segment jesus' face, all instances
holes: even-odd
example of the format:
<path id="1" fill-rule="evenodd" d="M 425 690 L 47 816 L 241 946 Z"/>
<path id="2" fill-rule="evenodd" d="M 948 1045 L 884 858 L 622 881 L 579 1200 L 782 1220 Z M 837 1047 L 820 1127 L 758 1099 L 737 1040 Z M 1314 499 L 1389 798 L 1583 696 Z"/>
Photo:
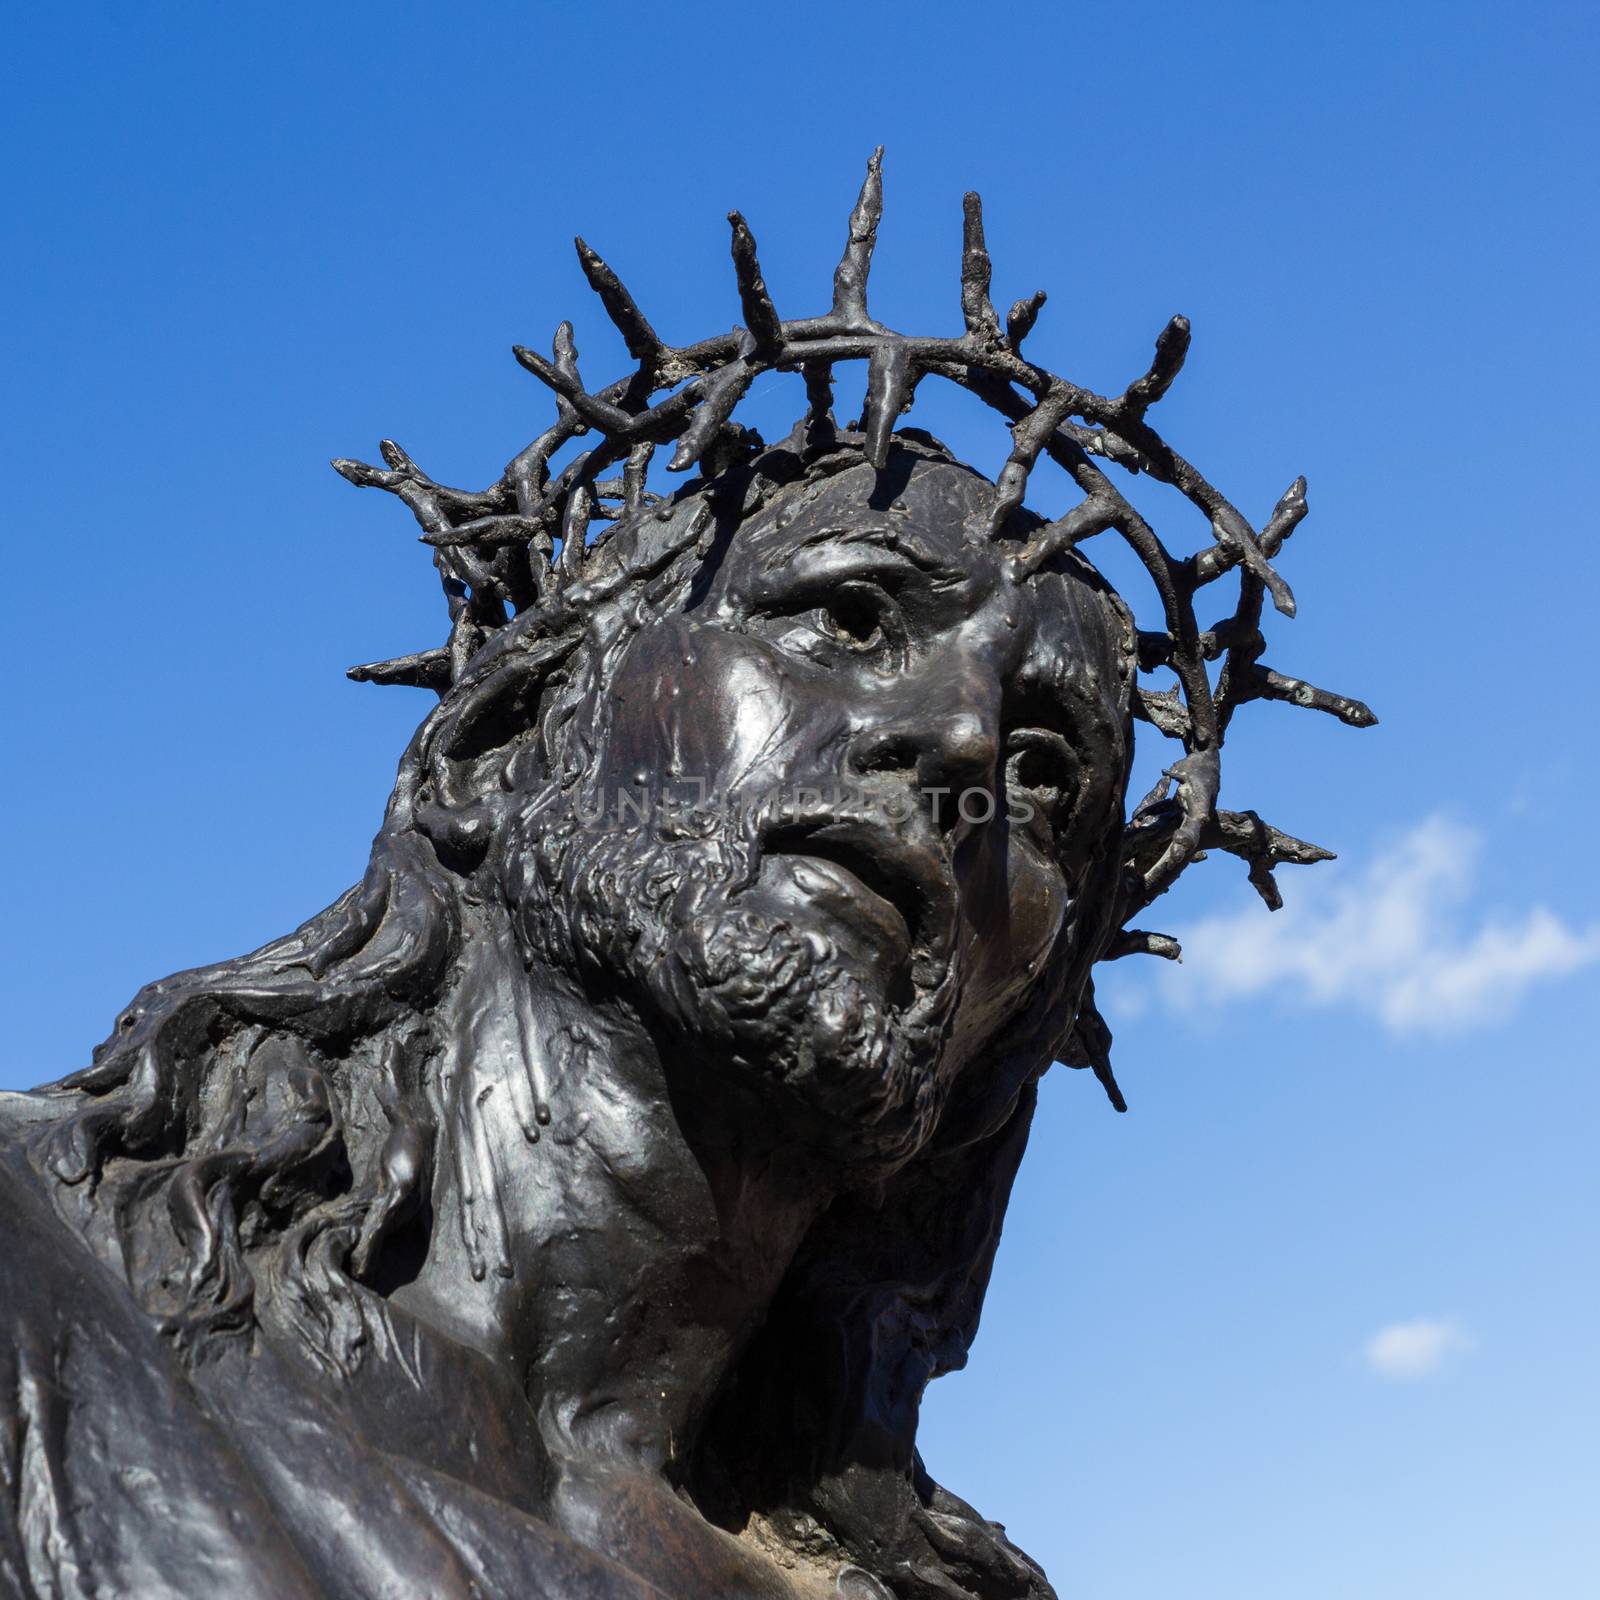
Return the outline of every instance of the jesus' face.
<path id="1" fill-rule="evenodd" d="M 1085 934 L 1084 885 L 1120 823 L 1131 662 L 1126 617 L 1085 567 L 1017 579 L 1009 545 L 977 533 L 993 487 L 961 466 L 907 452 L 882 477 L 865 463 L 779 495 L 708 556 L 682 608 L 643 623 L 615 665 L 593 730 L 586 816 L 528 828 L 525 901 L 560 910 L 562 955 L 629 978 L 669 1022 L 685 1028 L 732 1067 L 789 1086 L 840 1123 L 873 1130 L 895 1150 L 925 1135 L 952 1081 L 1031 1002 L 1048 970 L 1072 959 Z"/>

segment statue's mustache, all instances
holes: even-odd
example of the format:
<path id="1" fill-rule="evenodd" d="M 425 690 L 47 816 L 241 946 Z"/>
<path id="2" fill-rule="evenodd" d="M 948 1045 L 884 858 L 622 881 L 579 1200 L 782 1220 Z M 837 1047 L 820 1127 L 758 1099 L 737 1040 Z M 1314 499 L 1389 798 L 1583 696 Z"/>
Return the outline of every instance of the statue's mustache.
<path id="1" fill-rule="evenodd" d="M 753 885 L 762 862 L 775 856 L 822 860 L 846 873 L 859 898 L 885 904 L 903 921 L 909 943 L 923 967 L 944 965 L 954 942 L 958 900 L 949 841 L 960 823 L 981 824 L 993 818 L 998 804 L 989 788 L 963 790 L 835 779 L 771 785 L 731 797 L 697 776 L 650 788 L 599 783 L 578 791 L 549 791 L 531 806 L 559 828 L 712 843 L 728 866 L 735 890 Z M 1032 807 L 1008 801 L 1012 822 L 1030 820 Z"/>

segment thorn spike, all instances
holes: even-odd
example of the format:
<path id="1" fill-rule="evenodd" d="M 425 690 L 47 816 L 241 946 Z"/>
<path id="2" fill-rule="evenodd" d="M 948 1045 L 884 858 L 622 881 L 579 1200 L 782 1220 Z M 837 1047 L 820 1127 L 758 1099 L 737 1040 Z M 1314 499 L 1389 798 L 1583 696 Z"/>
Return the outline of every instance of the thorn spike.
<path id="1" fill-rule="evenodd" d="M 629 455 L 624 469 L 623 482 L 623 497 L 625 509 L 630 513 L 638 511 L 644 502 L 646 475 L 656 447 L 653 443 L 646 441 L 634 446 Z"/>
<path id="2" fill-rule="evenodd" d="M 975 192 L 967 192 L 963 202 L 963 245 L 961 275 L 961 302 L 966 331 L 975 338 L 997 339 L 999 335 L 998 317 L 990 300 L 991 260 L 985 244 L 981 197 Z"/>
<path id="3" fill-rule="evenodd" d="M 885 464 L 895 421 L 910 403 L 915 384 L 915 377 L 907 349 L 900 340 L 876 344 L 870 357 L 863 418 L 863 431 L 866 436 L 866 457 L 876 469 Z"/>
<path id="4" fill-rule="evenodd" d="M 583 420 L 611 434 L 623 434 L 633 426 L 634 419 L 629 413 L 601 397 L 587 394 L 575 375 L 530 349 L 513 345 L 513 354 L 518 363 L 542 381 L 559 396 L 568 401 Z"/>
<path id="5" fill-rule="evenodd" d="M 575 343 L 573 326 L 570 321 L 563 321 L 558 327 L 553 339 L 552 352 L 556 368 L 574 381 L 578 382 L 578 353 Z"/>
<path id="6" fill-rule="evenodd" d="M 881 168 L 883 148 L 880 144 L 869 160 L 865 179 L 850 218 L 846 246 L 835 274 L 833 314 L 851 326 L 866 326 L 869 322 L 866 295 L 870 264 L 883 207 Z"/>
<path id="7" fill-rule="evenodd" d="M 602 258 L 579 236 L 574 242 L 586 278 L 599 297 L 609 317 L 621 333 L 630 355 L 641 367 L 655 370 L 666 347 L 617 275 Z"/>
<path id="8" fill-rule="evenodd" d="M 351 667 L 345 675 L 352 681 L 430 689 L 442 696 L 450 685 L 450 664 L 448 648 L 441 647 L 429 651 Z"/>
<path id="9" fill-rule="evenodd" d="M 585 558 L 591 498 L 590 487 L 584 483 L 578 483 L 570 490 L 563 512 L 561 531 L 561 548 L 557 557 L 556 564 L 563 579 L 574 577 L 581 569 Z"/>
<path id="10" fill-rule="evenodd" d="M 392 470 L 402 472 L 416 472 L 415 463 L 395 441 L 388 439 L 382 439 L 379 448 L 384 460 Z"/>
<path id="11" fill-rule="evenodd" d="M 1122 407 L 1139 416 L 1166 394 L 1184 364 L 1191 342 L 1191 327 L 1187 317 L 1175 314 L 1157 337 L 1153 359 L 1148 371 L 1128 387 L 1121 399 Z"/>
<path id="12" fill-rule="evenodd" d="M 333 469 L 348 482 L 359 487 L 383 487 L 383 477 L 388 476 L 372 466 L 347 458 L 335 458 L 330 463 Z"/>
<path id="13" fill-rule="evenodd" d="M 782 344 L 782 323 L 768 292 L 761 272 L 755 240 L 743 216 L 736 210 L 727 214 L 732 230 L 731 249 L 746 326 L 753 337 L 759 352 L 775 351 Z"/>
<path id="14" fill-rule="evenodd" d="M 668 471 L 681 472 L 693 466 L 716 439 L 755 375 L 753 370 L 741 359 L 727 368 L 704 390 L 704 398 L 694 412 L 668 465 Z"/>
<path id="15" fill-rule="evenodd" d="M 1277 503 L 1259 541 L 1263 553 L 1269 561 L 1274 558 L 1298 525 L 1308 515 L 1307 482 L 1303 475 L 1296 478 Z"/>
<path id="16" fill-rule="evenodd" d="M 1033 329 L 1039 313 L 1048 298 L 1045 290 L 1039 290 L 1026 300 L 1020 299 L 1014 302 L 1007 316 L 1006 337 L 1013 351 L 1018 351 L 1023 341 Z"/>
<path id="17" fill-rule="evenodd" d="M 802 368 L 807 398 L 807 412 L 805 420 L 806 439 L 809 447 L 820 447 L 834 436 L 833 403 L 833 379 L 831 362 L 810 362 Z"/>

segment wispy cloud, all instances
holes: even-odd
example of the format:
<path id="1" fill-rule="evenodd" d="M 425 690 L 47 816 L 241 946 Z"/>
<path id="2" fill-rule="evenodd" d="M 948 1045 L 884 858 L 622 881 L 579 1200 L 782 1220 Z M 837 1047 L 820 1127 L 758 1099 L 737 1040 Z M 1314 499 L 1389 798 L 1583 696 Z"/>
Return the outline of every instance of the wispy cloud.
<path id="1" fill-rule="evenodd" d="M 1420 1319 L 1384 1326 L 1365 1342 L 1364 1357 L 1373 1372 L 1387 1379 L 1403 1381 L 1423 1378 L 1437 1373 L 1451 1356 L 1471 1349 L 1471 1341 L 1454 1319 Z"/>
<path id="2" fill-rule="evenodd" d="M 1391 1030 L 1448 1032 L 1507 1018 L 1531 987 L 1600 962 L 1600 922 L 1577 929 L 1543 906 L 1472 917 L 1468 908 L 1482 835 L 1458 822 L 1438 816 L 1427 819 L 1363 866 L 1341 863 L 1298 874 L 1284 872 L 1287 904 L 1270 917 L 1256 901 L 1176 930 L 1184 951 L 1183 966 L 1154 975 L 1156 993 L 1172 1009 L 1187 1010 L 1268 994 L 1301 1006 L 1354 1008 L 1369 1013 Z M 1124 1005 L 1138 1006 L 1140 999 L 1123 986 Z"/>

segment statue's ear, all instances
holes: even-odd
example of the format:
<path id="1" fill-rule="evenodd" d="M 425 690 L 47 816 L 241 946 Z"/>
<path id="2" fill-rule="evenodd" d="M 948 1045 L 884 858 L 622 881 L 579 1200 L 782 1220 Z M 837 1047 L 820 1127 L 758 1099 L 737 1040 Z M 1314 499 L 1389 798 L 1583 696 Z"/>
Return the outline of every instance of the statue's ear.
<path id="1" fill-rule="evenodd" d="M 539 733 L 540 716 L 550 673 L 567 650 L 523 651 L 495 663 L 486 673 L 442 702 L 428 740 L 424 761 L 425 780 L 417 795 L 416 820 L 450 866 L 466 871 L 477 865 L 517 792 L 541 775 L 544 763 Z"/>

